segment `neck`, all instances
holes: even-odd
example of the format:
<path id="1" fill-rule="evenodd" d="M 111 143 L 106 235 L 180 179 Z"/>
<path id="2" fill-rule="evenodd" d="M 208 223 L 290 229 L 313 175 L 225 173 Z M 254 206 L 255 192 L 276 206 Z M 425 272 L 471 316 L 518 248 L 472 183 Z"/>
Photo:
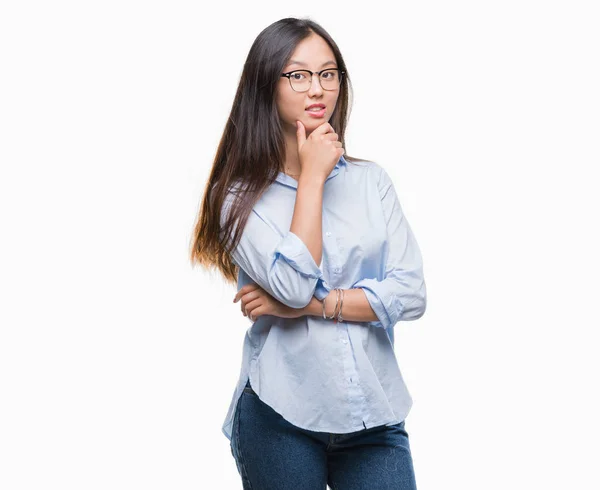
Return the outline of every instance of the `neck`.
<path id="1" fill-rule="evenodd" d="M 295 126 L 287 127 L 287 124 L 284 129 L 285 152 L 284 173 L 293 175 L 297 177 L 301 172 L 301 167 L 298 152 L 297 136 Z"/>

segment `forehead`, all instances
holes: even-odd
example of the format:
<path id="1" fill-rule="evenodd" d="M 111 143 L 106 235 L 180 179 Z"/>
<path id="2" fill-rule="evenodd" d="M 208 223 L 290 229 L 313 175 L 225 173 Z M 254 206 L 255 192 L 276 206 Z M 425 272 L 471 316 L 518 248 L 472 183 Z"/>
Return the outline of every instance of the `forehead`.
<path id="1" fill-rule="evenodd" d="M 301 70 L 299 69 L 308 69 L 308 64 L 305 63 L 300 61 L 296 61 L 292 60 L 286 66 L 289 68 Z M 334 60 L 330 60 L 325 62 L 319 66 L 315 67 L 318 69 L 323 68 L 329 66 L 333 67 L 337 64 Z"/>
<path id="2" fill-rule="evenodd" d="M 288 67 L 292 67 L 300 69 L 312 66 L 316 69 L 319 69 L 329 65 L 334 66 L 336 63 L 333 51 L 324 39 L 317 35 L 312 35 L 307 38 L 302 40 L 296 47 L 286 65 Z"/>

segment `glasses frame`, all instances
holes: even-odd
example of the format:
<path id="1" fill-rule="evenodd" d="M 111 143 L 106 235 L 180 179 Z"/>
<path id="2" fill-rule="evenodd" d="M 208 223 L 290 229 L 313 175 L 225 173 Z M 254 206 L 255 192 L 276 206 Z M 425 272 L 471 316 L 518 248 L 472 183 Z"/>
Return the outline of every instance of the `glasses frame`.
<path id="1" fill-rule="evenodd" d="M 296 92 L 301 93 L 309 91 L 312 84 L 313 75 L 317 73 L 318 77 L 319 83 L 322 89 L 328 91 L 337 90 L 341 85 L 343 77 L 346 72 L 338 68 L 326 68 L 317 72 L 312 72 L 311 70 L 303 69 L 294 70 L 286 73 L 282 73 L 280 77 L 287 77 L 289 81 L 291 88 Z M 291 78 L 291 74 L 295 73 L 297 72 L 306 72 L 310 73 L 310 84 L 309 88 L 303 91 L 299 91 L 295 90 L 292 84 Z M 339 79 L 339 86 L 335 89 L 325 89 L 321 83 L 321 73 L 333 70 L 338 71 Z"/>

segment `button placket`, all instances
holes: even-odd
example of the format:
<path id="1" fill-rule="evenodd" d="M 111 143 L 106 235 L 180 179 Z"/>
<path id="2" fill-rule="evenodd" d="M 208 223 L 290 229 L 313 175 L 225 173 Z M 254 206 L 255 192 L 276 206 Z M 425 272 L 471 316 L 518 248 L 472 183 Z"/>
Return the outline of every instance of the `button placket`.
<path id="1" fill-rule="evenodd" d="M 336 275 L 340 275 L 342 271 L 341 252 L 344 248 L 338 244 L 339 239 L 335 237 L 327 223 L 323 222 L 323 227 L 325 230 L 324 235 L 329 240 L 326 240 L 328 248 L 331 252 L 330 255 L 331 259 L 328 265 L 331 272 Z"/>

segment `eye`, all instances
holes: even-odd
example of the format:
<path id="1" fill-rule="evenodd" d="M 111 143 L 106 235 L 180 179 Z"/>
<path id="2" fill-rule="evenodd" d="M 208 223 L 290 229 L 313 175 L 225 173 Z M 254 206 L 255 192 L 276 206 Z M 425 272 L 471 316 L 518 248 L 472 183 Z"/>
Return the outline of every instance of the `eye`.
<path id="1" fill-rule="evenodd" d="M 305 74 L 301 72 L 293 72 L 291 75 L 291 77 L 295 80 L 302 80 L 304 77 L 305 79 Z"/>

